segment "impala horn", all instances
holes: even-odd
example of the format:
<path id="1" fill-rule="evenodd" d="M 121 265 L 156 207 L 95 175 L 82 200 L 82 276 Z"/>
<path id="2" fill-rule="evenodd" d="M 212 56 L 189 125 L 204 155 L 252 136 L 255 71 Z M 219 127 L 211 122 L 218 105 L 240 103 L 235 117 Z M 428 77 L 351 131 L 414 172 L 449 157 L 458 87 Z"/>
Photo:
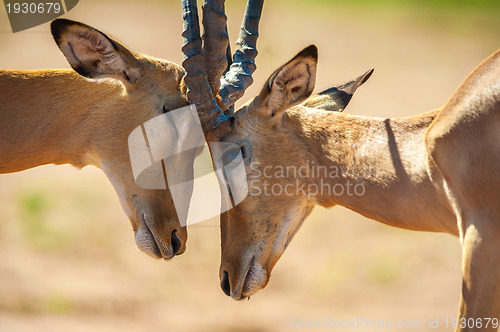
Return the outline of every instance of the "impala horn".
<path id="1" fill-rule="evenodd" d="M 249 0 L 245 12 L 237 45 L 230 68 L 226 70 L 231 59 L 229 48 L 229 40 L 227 30 L 227 19 L 225 12 L 224 0 L 205 0 L 202 7 L 203 13 L 203 40 L 200 36 L 199 20 L 196 0 L 182 0 L 183 22 L 183 31 L 182 35 L 184 39 L 182 50 L 185 56 L 183 66 L 186 72 L 184 79 L 187 89 L 187 100 L 196 105 L 204 132 L 213 129 L 226 120 L 233 114 L 226 114 L 227 109 L 231 113 L 232 107 L 236 101 L 242 97 L 245 91 L 253 82 L 252 75 L 256 68 L 255 61 L 258 52 L 256 46 L 258 35 L 258 27 L 264 0 Z"/>

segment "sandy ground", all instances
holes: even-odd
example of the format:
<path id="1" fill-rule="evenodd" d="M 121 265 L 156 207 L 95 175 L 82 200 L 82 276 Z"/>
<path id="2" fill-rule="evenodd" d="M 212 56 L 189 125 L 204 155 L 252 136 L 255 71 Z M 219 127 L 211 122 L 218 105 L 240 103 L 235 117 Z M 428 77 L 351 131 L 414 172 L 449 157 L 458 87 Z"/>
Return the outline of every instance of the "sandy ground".
<path id="1" fill-rule="evenodd" d="M 97 168 L 87 167 L 80 171 L 70 166 L 46 166 L 19 173 L 0 176 L 0 331 L 240 331 L 284 331 L 292 329 L 297 322 L 328 319 L 335 322 L 351 320 L 405 322 L 429 331 L 428 320 L 439 320 L 438 330 L 445 330 L 445 320 L 456 317 L 460 288 L 460 246 L 458 240 L 448 235 L 411 232 L 383 226 L 339 207 L 328 210 L 316 208 L 275 268 L 269 286 L 246 302 L 233 302 L 219 289 L 218 268 L 220 255 L 218 221 L 214 219 L 190 227 L 187 253 L 169 262 L 156 261 L 139 252 L 135 245 L 130 225 L 109 182 Z M 462 13 L 460 17 L 447 16 L 445 21 L 439 14 L 398 11 L 340 9 L 293 4 L 284 9 L 277 1 L 267 1 L 264 11 L 255 82 L 243 99 L 256 95 L 268 74 L 305 46 L 315 42 L 320 51 L 317 92 L 354 77 L 373 67 L 376 73 L 359 91 L 348 109 L 349 113 L 385 117 L 406 116 L 434 109 L 443 104 L 467 74 L 499 46 L 498 24 L 483 20 L 473 13 Z M 83 1 L 65 17 L 87 23 L 118 38 L 131 49 L 177 62 L 182 61 L 180 7 L 177 2 L 125 1 L 117 3 Z M 51 39 L 48 24 L 14 35 L 10 32 L 4 9 L 0 9 L 0 67 L 5 68 L 68 68 L 66 61 Z M 241 0 L 229 4 L 230 33 L 234 41 L 242 14 Z M 357 330 L 369 330 L 365 324 Z"/>

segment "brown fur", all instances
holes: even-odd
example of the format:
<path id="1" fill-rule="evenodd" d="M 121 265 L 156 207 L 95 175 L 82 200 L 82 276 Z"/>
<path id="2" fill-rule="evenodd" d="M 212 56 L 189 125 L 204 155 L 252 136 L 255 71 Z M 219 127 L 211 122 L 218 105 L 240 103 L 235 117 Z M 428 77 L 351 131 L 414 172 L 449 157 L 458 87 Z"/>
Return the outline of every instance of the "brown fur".
<path id="1" fill-rule="evenodd" d="M 497 193 L 500 183 L 499 169 L 500 161 L 500 51 L 497 51 L 480 65 L 462 84 L 446 104 L 436 120 L 432 123 L 426 138 L 427 148 L 438 169 L 437 173 L 444 177 L 448 191 L 448 197 L 455 210 L 457 223 L 463 248 L 462 275 L 463 279 L 462 294 L 460 304 L 460 317 L 475 318 L 495 317 L 500 319 L 500 290 L 498 286 L 500 279 L 500 255 L 498 244 L 500 237 L 500 204 Z M 486 330 L 494 330 L 490 327 Z"/>
<path id="2" fill-rule="evenodd" d="M 90 50 L 94 45 L 111 39 L 94 29 L 83 24 L 65 20 L 58 20 L 53 23 L 53 32 L 63 51 L 70 45 L 80 59 L 72 59 L 73 53 L 65 53 L 70 63 L 90 61 L 86 73 L 90 78 L 96 74 L 90 70 L 95 63 L 101 63 L 103 68 L 95 67 L 96 71 L 102 69 L 97 80 L 85 78 L 70 70 L 40 70 L 36 71 L 0 70 L 0 173 L 15 172 L 46 164 L 71 164 L 77 167 L 92 165 L 99 167 L 104 171 L 116 189 L 123 207 L 131 221 L 134 231 L 143 230 L 142 236 L 136 239 L 141 250 L 157 258 L 170 258 L 184 251 L 187 234 L 185 227 L 180 226 L 170 194 L 167 190 L 145 190 L 136 185 L 132 173 L 128 149 L 128 136 L 136 127 L 167 110 L 172 110 L 187 105 L 181 82 L 184 72 L 180 66 L 169 62 L 130 52 L 115 40 L 118 50 L 114 56 L 118 59 L 127 59 L 122 63 L 115 60 L 115 68 L 109 67 L 98 51 L 104 48 L 101 43 L 94 51 Z M 132 66 L 136 76 L 133 82 L 120 74 Z M 172 243 L 173 231 L 175 234 L 178 248 L 174 251 Z M 107 50 L 110 55 L 114 48 Z M 128 66 L 124 70 L 119 66 Z"/>
<path id="3" fill-rule="evenodd" d="M 244 148 L 250 194 L 244 201 L 224 215 L 221 220 L 222 244 L 222 261 L 220 271 L 222 287 L 235 299 L 246 298 L 267 285 L 272 269 L 303 222 L 316 204 L 327 207 L 339 204 L 370 218 L 392 226 L 421 231 L 445 232 L 461 237 L 464 245 L 464 285 L 460 310 L 460 318 L 500 317 L 500 297 L 496 285 L 500 280 L 498 247 L 500 206 L 496 197 L 496 188 L 500 187 L 498 166 L 500 161 L 497 145 L 500 141 L 500 52 L 497 52 L 474 71 L 442 109 L 406 118 L 390 119 L 364 117 L 308 108 L 302 105 L 294 106 L 286 98 L 278 99 L 287 94 L 275 89 L 259 96 L 236 112 L 234 123 L 224 125 L 210 133 L 210 139 L 231 142 Z M 362 195 L 340 195 L 320 193 L 308 195 L 300 192 L 265 195 L 262 190 L 264 181 L 281 188 L 314 185 L 321 186 L 321 181 L 330 185 L 343 184 L 362 185 L 365 189 Z M 318 166 L 349 169 L 373 169 L 363 175 L 347 173 L 340 177 L 310 176 L 266 176 L 265 169 L 276 169 L 285 166 L 312 170 Z M 275 115 L 269 108 L 269 99 L 280 106 L 274 108 L 286 110 Z M 307 76 L 308 72 L 302 71 L 293 77 Z M 309 61 L 305 56 L 290 61 Z M 252 181 L 259 181 L 260 186 L 252 186 Z"/>

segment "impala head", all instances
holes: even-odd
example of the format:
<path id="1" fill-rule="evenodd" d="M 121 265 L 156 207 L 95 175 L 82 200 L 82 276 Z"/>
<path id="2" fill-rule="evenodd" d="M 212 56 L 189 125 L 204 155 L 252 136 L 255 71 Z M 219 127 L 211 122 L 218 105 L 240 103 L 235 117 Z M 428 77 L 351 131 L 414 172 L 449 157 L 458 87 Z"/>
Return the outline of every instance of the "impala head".
<path id="1" fill-rule="evenodd" d="M 315 113 L 320 112 L 341 111 L 345 108 L 355 90 L 370 77 L 372 70 L 349 82 L 327 90 L 315 96 L 310 97 L 315 85 L 317 58 L 317 48 L 312 45 L 303 50 L 288 62 L 276 70 L 267 80 L 259 95 L 237 111 L 233 118 L 210 132 L 210 140 L 229 142 L 239 147 L 244 157 L 249 194 L 244 200 L 221 217 L 222 258 L 220 270 L 221 286 L 227 295 L 237 300 L 248 297 L 266 286 L 269 280 L 271 271 L 306 218 L 310 214 L 317 199 L 309 189 L 309 185 L 314 183 L 311 177 L 303 175 L 317 160 L 303 138 L 315 135 L 308 130 L 307 121 L 302 122 L 304 117 L 316 122 L 321 118 L 310 117 Z M 223 154 L 221 159 L 213 162 L 227 163 Z"/>
<path id="2" fill-rule="evenodd" d="M 118 194 L 122 205 L 132 224 L 138 248 L 152 257 L 170 259 L 175 255 L 184 252 L 187 238 L 186 228 L 180 226 L 169 190 L 150 190 L 141 188 L 135 183 L 129 158 L 128 137 L 133 130 L 145 122 L 161 114 L 187 105 L 183 83 L 184 69 L 173 63 L 132 52 L 120 43 L 97 30 L 84 24 L 63 19 L 58 19 L 52 22 L 51 28 L 54 39 L 71 66 L 76 72 L 90 80 L 100 80 L 95 84 L 101 84 L 103 93 L 101 102 L 110 105 L 93 110 L 85 121 L 93 122 L 94 132 L 88 134 L 88 151 L 81 151 L 86 154 L 86 163 L 98 166 L 105 172 Z M 82 100 L 82 106 L 87 101 Z"/>
<path id="3" fill-rule="evenodd" d="M 304 109 L 319 108 L 331 111 L 343 111 L 356 88 L 371 75 L 371 71 L 353 81 L 325 91 L 314 97 L 309 98 L 315 86 L 317 59 L 317 48 L 313 45 L 307 47 L 273 73 L 264 85 L 259 95 L 248 102 L 235 113 L 223 112 L 243 94 L 228 90 L 236 89 L 242 92 L 249 84 L 254 67 L 255 43 L 262 2 L 249 0 L 235 58 L 243 63 L 232 64 L 231 69 L 222 79 L 222 86 L 211 84 L 218 81 L 219 75 L 211 79 L 209 68 L 210 64 L 217 65 L 217 61 L 207 61 L 207 54 L 202 55 L 195 1 L 183 0 L 185 27 L 185 67 L 189 101 L 196 104 L 208 141 L 232 143 L 235 148 L 219 155 L 212 155 L 215 168 L 221 168 L 241 152 L 246 170 L 246 179 L 250 194 L 243 201 L 221 216 L 221 234 L 222 258 L 220 270 L 221 286 L 225 293 L 235 299 L 245 298 L 266 286 L 272 269 L 303 222 L 312 210 L 314 204 L 307 193 L 288 194 L 284 190 L 298 187 L 295 178 L 268 176 L 265 170 L 280 167 L 306 165 L 306 160 L 312 160 L 308 150 L 300 140 L 300 135 L 310 135 L 294 118 L 296 113 Z M 279 194 L 268 195 L 264 193 L 266 184 L 280 187 L 283 191 Z M 227 38 L 218 48 L 220 53 L 213 59 L 224 59 Z M 224 35 L 225 25 L 220 24 L 218 36 Z M 239 71 L 244 65 L 252 69 L 245 73 Z M 191 75 L 197 80 L 188 80 Z M 223 6 L 217 11 L 223 13 Z M 219 67 L 226 67 L 223 62 Z M 229 85 L 228 78 L 233 80 Z"/>
<path id="4" fill-rule="evenodd" d="M 271 271 L 293 236 L 312 209 L 313 204 L 309 200 L 306 194 L 295 193 L 296 178 L 276 177 L 271 173 L 278 167 L 292 165 L 305 165 L 305 161 L 311 159 L 307 151 L 295 137 L 291 131 L 300 129 L 283 123 L 289 121 L 287 110 L 291 110 L 310 96 L 315 84 L 317 50 L 315 46 L 309 46 L 284 65 L 279 68 L 270 76 L 258 96 L 235 113 L 234 118 L 211 132 L 211 139 L 219 141 L 230 142 L 240 147 L 245 163 L 249 194 L 245 200 L 223 215 L 221 219 L 222 258 L 220 270 L 221 286 L 225 293 L 235 299 L 246 298 L 267 285 Z M 279 194 L 274 190 L 281 187 Z M 291 194 L 286 194 L 285 189 L 289 190 Z"/>

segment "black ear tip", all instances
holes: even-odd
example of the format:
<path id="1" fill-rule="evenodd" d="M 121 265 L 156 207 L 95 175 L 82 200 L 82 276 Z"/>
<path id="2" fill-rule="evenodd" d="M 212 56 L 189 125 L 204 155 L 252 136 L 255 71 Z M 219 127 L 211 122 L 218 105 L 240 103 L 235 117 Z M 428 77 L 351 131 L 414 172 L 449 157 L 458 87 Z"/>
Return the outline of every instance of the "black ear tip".
<path id="1" fill-rule="evenodd" d="M 65 19 L 56 19 L 51 22 L 51 32 L 55 40 L 58 41 L 62 31 L 63 31 L 63 28 L 71 24 L 75 23 L 75 22 Z"/>
<path id="2" fill-rule="evenodd" d="M 299 56 L 304 57 L 311 57 L 316 60 L 317 60 L 318 56 L 318 50 L 316 46 L 312 44 L 304 49 L 299 53 Z"/>
<path id="3" fill-rule="evenodd" d="M 81 27 L 86 27 L 86 25 L 82 23 L 76 21 L 60 18 L 56 19 L 51 22 L 51 31 L 53 35 L 56 35 L 61 33 L 64 29 L 65 28 L 74 25 L 83 26 Z"/>
<path id="4" fill-rule="evenodd" d="M 372 75 L 374 71 L 374 68 L 371 69 L 366 72 L 366 73 L 361 76 L 361 79 L 359 83 L 358 82 L 358 87 L 360 86 L 368 80 Z"/>
<path id="5" fill-rule="evenodd" d="M 60 38 L 61 28 L 61 19 L 57 19 L 52 21 L 50 26 L 51 28 L 51 33 L 57 43 Z"/>
<path id="6" fill-rule="evenodd" d="M 71 24 L 76 23 L 76 22 L 70 20 L 60 18 L 53 20 L 51 23 L 51 30 L 57 29 Z"/>

